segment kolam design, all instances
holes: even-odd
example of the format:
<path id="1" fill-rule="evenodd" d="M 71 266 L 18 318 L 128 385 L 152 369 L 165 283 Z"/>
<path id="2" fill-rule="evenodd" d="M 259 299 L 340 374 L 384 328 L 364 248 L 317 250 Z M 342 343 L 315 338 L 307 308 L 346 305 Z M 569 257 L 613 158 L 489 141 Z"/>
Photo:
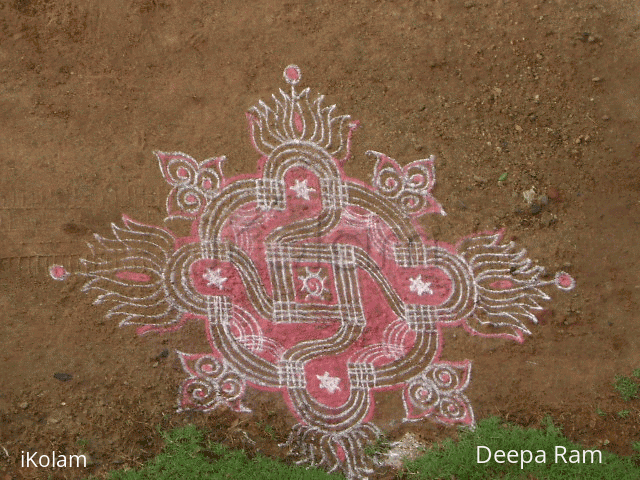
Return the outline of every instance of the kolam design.
<path id="1" fill-rule="evenodd" d="M 199 162 L 183 152 L 156 152 L 162 174 L 172 188 L 167 198 L 167 218 L 182 218 L 192 223 L 191 236 L 181 237 L 166 228 L 143 224 L 124 216 L 122 225 L 112 225 L 112 238 L 97 236 L 80 274 L 86 278 L 83 290 L 97 295 L 95 304 L 108 304 L 107 318 L 120 319 L 120 326 L 135 325 L 139 334 L 174 332 L 187 322 L 200 321 L 211 350 L 203 352 L 177 352 L 186 376 L 178 397 L 179 410 L 209 411 L 224 406 L 238 412 L 251 412 L 242 402 L 247 388 L 280 392 L 297 422 L 283 447 L 300 462 L 343 473 L 349 478 L 367 478 L 380 461 L 365 454 L 365 446 L 383 434 L 375 424 L 375 392 L 397 390 L 402 395 L 405 421 L 425 421 L 474 426 L 474 412 L 465 392 L 471 380 L 471 360 L 442 361 L 443 328 L 461 327 L 472 335 L 522 341 L 543 301 L 551 299 L 544 290 L 551 285 L 569 291 L 576 282 L 562 271 L 552 280 L 545 280 L 543 267 L 535 266 L 513 242 L 503 244 L 501 232 L 475 234 L 452 245 L 430 240 L 415 220 L 425 214 L 446 214 L 431 193 L 435 183 L 434 156 L 402 166 L 381 152 L 368 152 L 376 161 L 370 185 L 346 176 L 342 167 L 350 155 L 351 136 L 359 124 L 346 115 L 335 115 L 335 106 L 323 106 L 323 95 L 311 100 L 309 88 L 296 91 L 302 72 L 293 64 L 284 70 L 284 79 L 291 89 L 273 96 L 271 105 L 261 101 L 247 113 L 251 142 L 260 155 L 256 174 L 226 178 L 222 171 L 225 156 Z M 50 268 L 51 277 L 63 281 L 69 274 L 63 266 L 55 265 Z"/>

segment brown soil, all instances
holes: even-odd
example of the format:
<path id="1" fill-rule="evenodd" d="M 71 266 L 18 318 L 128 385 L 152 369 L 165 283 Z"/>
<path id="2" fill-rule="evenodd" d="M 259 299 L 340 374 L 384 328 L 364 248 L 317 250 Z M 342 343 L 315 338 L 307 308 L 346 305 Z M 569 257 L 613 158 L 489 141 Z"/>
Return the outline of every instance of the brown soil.
<path id="1" fill-rule="evenodd" d="M 177 335 L 136 337 L 135 331 L 104 319 L 105 307 L 91 305 L 92 298 L 80 292 L 81 278 L 54 283 L 46 270 L 53 262 L 75 267 L 93 233 L 106 234 L 123 212 L 138 220 L 162 225 L 167 187 L 151 150 L 184 151 L 199 159 L 226 154 L 226 176 L 255 170 L 257 157 L 248 140 L 244 112 L 260 98 L 266 99 L 282 84 L 281 69 L 292 62 L 303 68 L 303 82 L 363 124 L 354 137 L 354 157 L 346 164 L 346 174 L 369 181 L 374 161 L 363 154 L 368 149 L 383 151 L 403 164 L 435 153 L 438 183 L 433 193 L 448 213 L 447 217 L 426 216 L 423 225 L 435 238 L 451 243 L 472 232 L 502 228 L 550 272 L 567 270 L 578 282 L 570 293 L 556 291 L 524 345 L 449 333 L 444 351 L 452 360 L 473 359 L 473 380 L 467 392 L 478 420 L 496 414 L 516 423 L 536 426 L 548 413 L 571 440 L 629 456 L 633 441 L 640 441 L 640 399 L 624 403 L 612 387 L 613 377 L 639 368 L 640 243 L 640 10 L 636 2 L 574 0 L 383 2 L 379 1 L 223 2 L 159 0 L 103 0 L 99 2 L 0 0 L 0 434 L 0 478 L 78 478 L 124 466 L 137 466 L 159 452 L 162 442 L 155 426 L 167 428 L 193 422 L 207 429 L 215 440 L 276 456 L 294 421 L 278 395 L 249 391 L 246 404 L 256 412 L 251 416 L 222 411 L 207 415 L 174 413 L 177 388 L 183 376 L 175 351 L 190 337 L 188 329 Z M 398 424 L 399 393 L 380 395 L 375 420 L 393 440 L 409 429 L 430 441 L 454 435 L 454 430 L 425 422 L 409 427 Z M 89 452 L 94 464 L 85 470 L 37 470 L 20 468 L 20 451 Z M 550 200 L 537 214 L 525 203 L 521 193 L 533 187 Z M 67 382 L 53 378 L 60 372 L 73 375 Z M 257 444 L 247 444 L 244 430 Z M 627 419 L 615 414 L 630 409 Z M 272 425 L 275 439 L 264 427 Z"/>

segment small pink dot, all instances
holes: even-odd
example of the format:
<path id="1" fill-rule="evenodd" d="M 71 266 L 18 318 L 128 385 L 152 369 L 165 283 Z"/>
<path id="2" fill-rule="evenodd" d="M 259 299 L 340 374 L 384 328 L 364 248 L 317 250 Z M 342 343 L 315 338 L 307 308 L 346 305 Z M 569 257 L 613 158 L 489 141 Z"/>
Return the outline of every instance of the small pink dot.
<path id="1" fill-rule="evenodd" d="M 212 365 L 208 364 L 206 364 L 201 367 L 202 372 L 209 373 L 213 371 L 213 369 Z"/>
<path id="2" fill-rule="evenodd" d="M 209 190 L 212 188 L 212 184 L 211 180 L 207 179 L 205 179 L 202 184 L 204 190 Z"/>
<path id="3" fill-rule="evenodd" d="M 228 382 L 227 382 L 223 384 L 222 389 L 225 393 L 232 393 L 234 389 L 232 384 Z"/>
<path id="4" fill-rule="evenodd" d="M 285 68 L 284 73 L 285 80 L 292 85 L 296 85 L 300 81 L 301 77 L 301 72 L 298 66 L 294 65 L 290 65 Z"/>
<path id="5" fill-rule="evenodd" d="M 287 77 L 291 80 L 298 80 L 299 76 L 299 75 L 298 71 L 294 68 L 288 68 L 287 71 Z"/>
<path id="6" fill-rule="evenodd" d="M 186 168 L 182 167 L 180 167 L 177 172 L 179 177 L 181 178 L 185 178 L 188 177 L 188 172 Z"/>
<path id="7" fill-rule="evenodd" d="M 449 382 L 451 380 L 451 376 L 447 373 L 443 373 L 441 376 L 442 381 L 445 382 Z"/>
<path id="8" fill-rule="evenodd" d="M 195 203 L 196 201 L 196 197 L 193 195 L 187 195 L 186 200 L 187 202 L 191 203 Z"/>
<path id="9" fill-rule="evenodd" d="M 59 265 L 54 265 L 49 268 L 49 272 L 52 278 L 56 280 L 65 280 L 69 274 L 69 273 L 63 266 Z"/>
<path id="10" fill-rule="evenodd" d="M 564 272 L 560 272 L 556 274 L 555 281 L 556 286 L 561 289 L 567 291 L 573 289 L 575 286 L 575 281 L 572 276 Z"/>

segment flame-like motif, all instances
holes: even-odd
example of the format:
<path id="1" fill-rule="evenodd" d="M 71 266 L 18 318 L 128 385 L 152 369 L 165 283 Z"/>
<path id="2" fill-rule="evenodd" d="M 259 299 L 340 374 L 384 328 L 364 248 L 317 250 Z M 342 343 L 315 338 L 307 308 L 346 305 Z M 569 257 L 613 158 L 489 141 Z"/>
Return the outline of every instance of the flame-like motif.
<path id="1" fill-rule="evenodd" d="M 352 132 L 357 128 L 358 122 L 350 122 L 350 115 L 334 115 L 336 105 L 323 106 L 324 96 L 319 94 L 313 102 L 309 100 L 310 89 L 306 88 L 298 94 L 294 89 L 299 80 L 299 75 L 295 81 L 288 81 L 291 85 L 291 95 L 279 89 L 280 97 L 272 95 L 276 110 L 261 100 L 246 113 L 253 144 L 257 151 L 266 156 L 271 156 L 276 148 L 286 148 L 287 144 L 304 143 L 311 144 L 324 151 L 341 163 L 350 155 L 350 144 Z"/>
<path id="2" fill-rule="evenodd" d="M 538 323 L 534 312 L 542 309 L 538 302 L 551 299 L 541 288 L 552 283 L 541 278 L 545 271 L 542 267 L 533 265 L 532 261 L 526 257 L 526 251 L 515 247 L 515 243 L 500 244 L 502 233 L 498 233 L 473 236 L 462 240 L 457 247 L 460 256 L 466 261 L 475 280 L 477 296 L 473 313 L 466 318 L 467 329 L 474 333 L 484 336 L 497 336 L 508 337 L 521 343 L 524 335 L 531 333 L 527 326 L 527 322 Z"/>
<path id="3" fill-rule="evenodd" d="M 124 227 L 112 223 L 113 240 L 94 234 L 96 244 L 89 244 L 93 254 L 92 259 L 81 259 L 87 270 L 83 275 L 89 278 L 81 290 L 85 292 L 92 291 L 99 293 L 93 304 L 114 303 L 106 314 L 107 318 L 122 318 L 120 326 L 130 325 L 165 326 L 177 323 L 182 313 L 168 297 L 165 270 L 173 251 L 175 238 L 168 232 L 160 228 L 142 224 L 123 216 Z"/>
<path id="4" fill-rule="evenodd" d="M 349 478 L 362 478 L 373 473 L 375 467 L 380 465 L 379 459 L 375 456 L 371 457 L 359 455 L 364 446 L 373 442 L 381 435 L 380 429 L 371 423 L 364 423 L 346 431 L 338 432 L 328 432 L 314 427 L 298 424 L 293 427 L 287 442 L 280 446 L 289 448 L 289 454 L 298 459 L 296 463 L 322 468 L 330 472 L 341 471 Z"/>

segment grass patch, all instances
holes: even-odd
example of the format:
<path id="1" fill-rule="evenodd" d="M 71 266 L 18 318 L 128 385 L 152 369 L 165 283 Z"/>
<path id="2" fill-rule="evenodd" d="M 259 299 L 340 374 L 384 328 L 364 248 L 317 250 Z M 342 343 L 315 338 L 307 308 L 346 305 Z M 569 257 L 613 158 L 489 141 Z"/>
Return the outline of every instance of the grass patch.
<path id="1" fill-rule="evenodd" d="M 429 480 L 453 478 L 471 480 L 499 479 L 510 480 L 535 478 L 539 480 L 579 480 L 614 480 L 640 478 L 640 469 L 629 458 L 621 458 L 611 453 L 602 451 L 602 463 L 588 463 L 591 455 L 586 456 L 587 463 L 564 463 L 560 458 L 558 463 L 555 462 L 555 447 L 560 446 L 567 448 L 565 458 L 570 461 L 572 450 L 578 451 L 582 462 L 583 447 L 573 443 L 561 435 L 561 431 L 548 419 L 544 429 L 526 429 L 518 426 L 504 425 L 500 419 L 493 417 L 479 422 L 475 431 L 461 431 L 458 441 L 446 440 L 415 460 L 407 463 L 408 478 Z M 514 451 L 531 450 L 533 457 L 532 462 L 524 465 L 509 463 L 504 457 L 505 463 L 498 463 L 492 460 L 486 463 L 477 463 L 477 448 L 480 445 L 488 447 L 495 454 L 496 450 Z M 546 463 L 534 463 L 539 449 L 545 452 Z M 480 460 L 485 460 L 489 454 L 484 453 Z M 594 455 L 595 462 L 599 456 Z"/>
<path id="2" fill-rule="evenodd" d="M 550 419 L 545 420 L 543 429 L 530 429 L 506 424 L 500 419 L 493 417 L 479 422 L 475 431 L 461 430 L 458 442 L 448 439 L 430 449 L 423 455 L 405 464 L 405 469 L 397 478 L 429 480 L 449 480 L 453 479 L 478 480 L 500 479 L 505 480 L 617 480 L 640 478 L 640 468 L 629 458 L 622 458 L 605 451 L 601 452 L 602 463 L 598 463 L 598 454 L 593 455 L 595 463 L 590 464 L 591 454 L 587 454 L 585 463 L 564 463 L 561 459 L 555 463 L 555 447 L 560 446 L 566 448 L 565 458 L 570 462 L 575 450 L 583 462 L 583 448 L 562 436 L 560 428 L 556 427 Z M 162 453 L 138 470 L 124 470 L 114 471 L 109 474 L 108 480 L 175 480 L 188 478 L 207 480 L 219 479 L 300 480 L 332 480 L 345 479 L 342 475 L 327 473 L 321 470 L 290 465 L 258 455 L 250 459 L 243 451 L 233 450 L 215 443 L 204 446 L 204 435 L 193 424 L 168 432 L 163 432 L 165 447 Z M 523 464 L 510 462 L 498 463 L 492 459 L 486 463 L 477 463 L 477 445 L 487 446 L 494 454 L 497 450 L 521 452 L 527 450 L 532 451 L 532 462 Z M 382 452 L 388 448 L 388 440 L 384 439 L 373 445 L 368 453 L 374 454 Z M 545 451 L 545 462 L 536 463 L 535 458 L 541 459 L 539 450 Z M 640 452 L 640 442 L 634 442 L 633 448 Z M 483 451 L 482 461 L 489 456 Z"/>
<path id="3" fill-rule="evenodd" d="M 640 387 L 640 385 L 635 381 L 632 378 L 620 375 L 615 376 L 614 388 L 620 395 L 624 401 L 629 401 L 633 398 L 636 398 Z M 634 371 L 634 377 L 636 373 L 638 372 Z"/>
<path id="4" fill-rule="evenodd" d="M 166 444 L 162 453 L 138 470 L 120 470 L 111 472 L 107 478 L 111 480 L 180 480 L 184 479 L 215 480 L 221 479 L 248 480 L 262 479 L 269 480 L 291 479 L 296 480 L 332 480 L 345 479 L 339 475 L 331 475 L 321 470 L 289 465 L 260 455 L 249 460 L 244 451 L 230 449 L 218 444 L 210 444 L 207 448 L 203 448 L 204 436 L 193 424 L 172 431 L 162 433 Z"/>

